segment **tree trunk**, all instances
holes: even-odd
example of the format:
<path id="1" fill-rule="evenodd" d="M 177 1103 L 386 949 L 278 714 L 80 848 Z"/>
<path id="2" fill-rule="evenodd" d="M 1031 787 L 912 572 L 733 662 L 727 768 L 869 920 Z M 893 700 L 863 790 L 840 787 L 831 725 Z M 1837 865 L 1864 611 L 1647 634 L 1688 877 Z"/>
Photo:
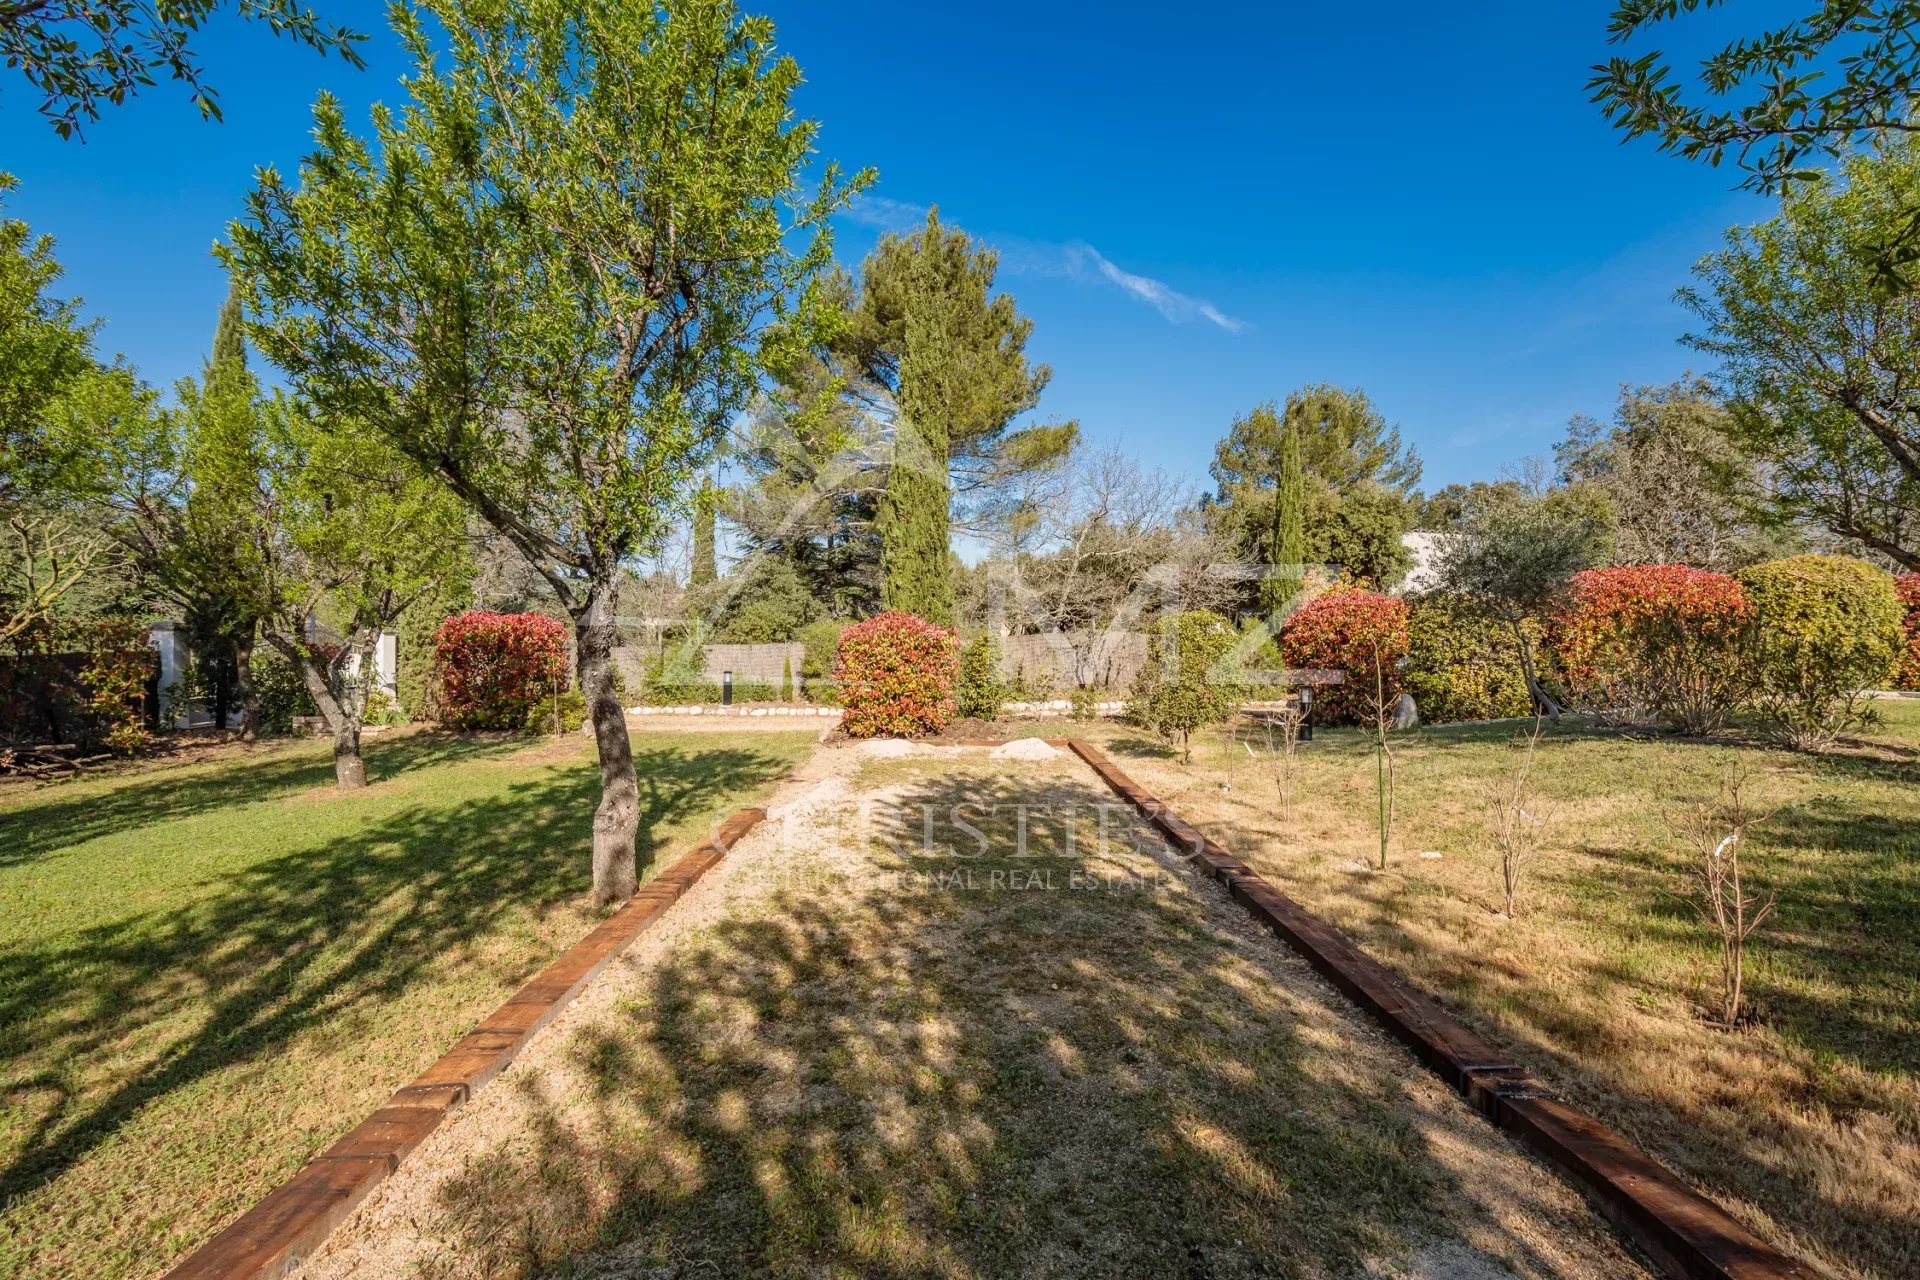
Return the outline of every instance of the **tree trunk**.
<path id="1" fill-rule="evenodd" d="M 259 697 L 251 676 L 251 658 L 256 644 L 252 626 L 233 637 L 232 645 L 236 687 L 241 699 L 243 714 L 241 741 L 251 743 L 258 740 L 261 714 Z"/>
<path id="2" fill-rule="evenodd" d="M 222 733 L 227 729 L 230 710 L 231 680 L 216 667 L 214 671 L 212 716 L 214 729 Z"/>
<path id="3" fill-rule="evenodd" d="M 616 693 L 611 656 L 616 637 L 614 569 L 596 573 L 584 605 L 574 612 L 577 676 L 594 732 L 600 766 L 601 798 L 594 816 L 592 870 L 595 905 L 605 905 L 631 898 L 637 887 L 638 869 L 634 847 L 639 823 L 638 788 L 624 710 Z"/>
<path id="4" fill-rule="evenodd" d="M 359 682 L 341 682 L 344 697 L 334 696 L 334 669 L 344 669 L 346 653 L 337 658 L 332 669 L 322 666 L 307 647 L 271 632 L 268 639 L 299 671 L 332 736 L 336 784 L 341 789 L 359 789 L 368 785 L 361 745 L 361 728 L 366 702 L 365 681 L 371 678 L 371 651 L 378 641 L 378 628 L 360 646 Z"/>
<path id="5" fill-rule="evenodd" d="M 1523 671 L 1523 676 L 1535 716 L 1544 714 L 1557 725 L 1563 709 L 1544 689 L 1538 680 L 1536 663 L 1532 645 L 1520 622 L 1513 622 L 1513 626 Z"/>

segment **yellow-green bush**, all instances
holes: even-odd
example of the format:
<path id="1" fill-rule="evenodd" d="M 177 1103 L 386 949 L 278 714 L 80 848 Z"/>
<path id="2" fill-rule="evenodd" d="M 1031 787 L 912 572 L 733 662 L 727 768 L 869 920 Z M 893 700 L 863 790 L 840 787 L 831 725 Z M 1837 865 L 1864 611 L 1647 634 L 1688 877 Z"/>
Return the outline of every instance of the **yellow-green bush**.
<path id="1" fill-rule="evenodd" d="M 1415 699 L 1421 718 L 1431 724 L 1526 716 L 1531 709 L 1517 645 L 1510 628 L 1462 596 L 1435 594 L 1414 601 L 1408 620 L 1409 646 L 1403 686 Z"/>
<path id="2" fill-rule="evenodd" d="M 982 631 L 965 647 L 960 656 L 955 695 L 959 716 L 990 721 L 1000 715 L 1005 695 L 1005 687 L 999 675 L 999 654 L 990 634 Z"/>
<path id="3" fill-rule="evenodd" d="M 1861 694 L 1890 680 L 1902 650 L 1902 610 L 1890 575 L 1861 561 L 1842 557 L 1806 555 L 1754 566 L 1737 574 L 1753 613 L 1753 632 L 1745 653 L 1757 689 L 1755 708 L 1771 735 L 1801 750 L 1824 745 L 1865 720 L 1869 709 Z"/>

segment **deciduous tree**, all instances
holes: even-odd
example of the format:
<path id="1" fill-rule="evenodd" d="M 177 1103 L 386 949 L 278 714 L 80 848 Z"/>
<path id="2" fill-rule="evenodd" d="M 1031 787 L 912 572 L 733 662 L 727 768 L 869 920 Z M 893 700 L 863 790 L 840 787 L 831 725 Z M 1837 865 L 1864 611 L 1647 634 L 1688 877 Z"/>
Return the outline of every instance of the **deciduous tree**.
<path id="1" fill-rule="evenodd" d="M 224 6 L 220 0 L 168 0 L 154 5 L 137 0 L 17 0 L 0 6 L 0 60 L 21 72 L 41 99 L 38 108 L 63 138 L 80 133 L 82 123 L 98 119 L 103 105 L 118 105 L 161 75 L 184 84 L 203 117 L 219 120 L 221 111 L 216 92 L 203 79 L 200 63 L 191 45 L 194 36 Z M 271 31 L 324 53 L 335 53 L 355 68 L 365 66 L 357 47 L 365 37 L 347 28 L 327 26 L 300 0 L 246 0 L 234 7 L 239 17 L 265 22 Z"/>
<path id="2" fill-rule="evenodd" d="M 1744 185 L 1773 192 L 1809 171 L 1808 159 L 1834 155 L 1853 141 L 1914 130 L 1912 107 L 1916 77 L 1920 75 L 1920 44 L 1913 33 L 1920 14 L 1909 0 L 1828 0 L 1803 17 L 1736 37 L 1700 61 L 1698 78 L 1711 103 L 1688 102 L 1664 55 L 1656 49 L 1633 59 L 1622 55 L 1595 66 L 1589 89 L 1609 119 L 1630 137 L 1654 136 L 1660 149 L 1717 166 L 1730 157 L 1747 174 Z M 1615 44 L 1625 44 L 1687 13 L 1714 7 L 1714 0 L 1621 0 L 1612 15 L 1608 33 Z"/>
<path id="3" fill-rule="evenodd" d="M 117 543 L 106 535 L 99 508 L 122 475 L 151 469 L 158 438 L 152 394 L 126 365 L 101 363 L 94 352 L 95 325 L 81 319 L 78 301 L 54 296 L 61 272 L 50 236 L 36 236 L 23 221 L 0 217 L 0 520 L 8 530 L 0 555 L 0 643 L 10 642 L 73 604 L 104 571 L 121 563 Z M 13 189 L 13 178 L 0 173 L 0 199 Z"/>
<path id="4" fill-rule="evenodd" d="M 1706 379 L 1689 377 L 1661 386 L 1622 387 L 1611 423 L 1583 416 L 1575 417 L 1554 454 L 1563 483 L 1593 485 L 1607 496 L 1612 510 L 1612 553 L 1615 564 L 1683 564 L 1724 573 L 1771 556 L 1784 538 L 1763 527 L 1754 510 L 1767 499 L 1766 474 L 1736 442 L 1736 429 Z"/>
<path id="5" fill-rule="evenodd" d="M 255 342 L 324 414 L 373 429 L 438 476 L 540 571 L 574 624 L 578 670 L 600 754 L 601 798 L 594 820 L 594 897 L 604 903 L 629 896 L 638 883 L 633 844 L 641 812 L 631 750 L 611 664 L 622 562 L 653 549 L 687 506 L 695 477 L 780 344 L 804 345 L 817 298 L 809 285 L 829 256 L 828 218 L 861 184 L 828 165 L 808 191 L 817 127 L 793 113 L 798 65 L 773 51 L 771 22 L 740 17 L 729 0 L 668 0 L 664 3 L 431 0 L 437 35 L 417 9 L 396 12 L 399 35 L 416 63 L 402 108 L 376 111 L 372 141 L 354 136 L 331 97 L 316 106 L 316 149 L 293 184 L 268 169 L 233 235 L 232 261 L 254 286 Z"/>
<path id="6" fill-rule="evenodd" d="M 1690 344 L 1721 359 L 1732 398 L 1729 437 L 1765 468 L 1780 516 L 1812 522 L 1911 569 L 1920 567 L 1920 294 L 1885 282 L 1877 266 L 1878 247 L 1908 218 L 1920 187 L 1920 146 L 1901 140 L 1878 158 L 1857 157 L 1845 163 L 1843 179 L 1804 183 L 1785 197 L 1780 216 L 1757 226 L 1729 231 L 1725 248 L 1698 264 L 1696 285 L 1679 296 L 1708 326 Z"/>

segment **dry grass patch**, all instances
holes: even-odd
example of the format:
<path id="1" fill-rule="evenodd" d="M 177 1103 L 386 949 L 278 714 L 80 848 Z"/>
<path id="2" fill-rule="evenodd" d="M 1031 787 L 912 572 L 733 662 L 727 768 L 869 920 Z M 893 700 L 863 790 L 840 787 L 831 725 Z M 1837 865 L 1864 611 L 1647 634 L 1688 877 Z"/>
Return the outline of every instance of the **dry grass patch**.
<path id="1" fill-rule="evenodd" d="M 1444 1093 L 1212 887 L 1194 880 L 1077 761 L 1006 764 L 959 752 L 863 763 L 854 749 L 829 749 L 837 775 L 743 842 L 682 906 L 700 922 L 666 937 L 515 1066 L 495 1094 L 429 1142 L 387 1195 L 315 1268 L 316 1278 L 513 1275 L 887 1277 L 1506 1275 L 1622 1276 L 1639 1272 L 1573 1196 Z"/>
<path id="2" fill-rule="evenodd" d="M 1402 739 L 1395 849 L 1388 873 L 1365 871 L 1376 850 L 1371 751 L 1357 731 L 1322 732 L 1296 765 L 1293 824 L 1280 823 L 1274 767 L 1250 758 L 1242 741 L 1266 754 L 1261 734 L 1218 734 L 1184 767 L 1141 735 L 1116 726 L 1094 732 L 1137 780 L 1487 1034 L 1576 1101 L 1657 1154 L 1777 1244 L 1850 1276 L 1886 1280 L 1920 1274 L 1920 837 L 1920 705 L 1889 703 L 1883 730 L 1826 756 L 1632 736 L 1567 725 L 1542 740 L 1533 780 L 1553 818 L 1513 920 L 1504 918 L 1499 857 L 1489 825 L 1497 781 L 1517 762 L 1523 726 L 1422 729 Z M 1749 887 L 1779 893 L 1778 911 L 1748 944 L 1747 980 L 1758 1023 L 1731 1035 L 1709 1024 L 1719 977 L 1718 938 L 1689 902 L 1687 851 L 1671 837 L 1675 810 L 1713 794 L 1736 758 L 1746 766 L 1759 807 L 1778 811 L 1749 834 Z"/>

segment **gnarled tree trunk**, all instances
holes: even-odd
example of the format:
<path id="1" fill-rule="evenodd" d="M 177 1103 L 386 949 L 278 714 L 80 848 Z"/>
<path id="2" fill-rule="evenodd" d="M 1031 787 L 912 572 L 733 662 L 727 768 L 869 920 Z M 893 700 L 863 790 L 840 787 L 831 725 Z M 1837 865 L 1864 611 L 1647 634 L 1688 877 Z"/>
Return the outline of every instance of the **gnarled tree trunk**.
<path id="1" fill-rule="evenodd" d="M 625 714 L 616 690 L 611 659 L 617 635 L 614 619 L 616 603 L 615 570 L 596 573 L 584 604 L 574 611 L 577 675 L 594 733 L 600 766 L 601 798 L 594 817 L 592 866 L 594 902 L 604 906 L 631 897 L 639 883 L 635 844 L 639 822 L 639 796 Z"/>
<path id="2" fill-rule="evenodd" d="M 307 647 L 273 631 L 268 640 L 301 672 L 302 677 L 332 736 L 336 784 L 340 789 L 358 789 L 368 785 L 364 760 L 361 753 L 361 732 L 369 684 L 372 678 L 372 655 L 378 642 L 379 629 L 361 629 L 358 647 L 343 651 L 325 667 Z M 346 670 L 351 653 L 359 657 L 355 680 L 335 680 Z"/>

